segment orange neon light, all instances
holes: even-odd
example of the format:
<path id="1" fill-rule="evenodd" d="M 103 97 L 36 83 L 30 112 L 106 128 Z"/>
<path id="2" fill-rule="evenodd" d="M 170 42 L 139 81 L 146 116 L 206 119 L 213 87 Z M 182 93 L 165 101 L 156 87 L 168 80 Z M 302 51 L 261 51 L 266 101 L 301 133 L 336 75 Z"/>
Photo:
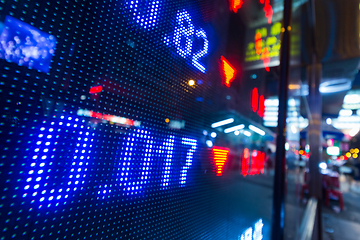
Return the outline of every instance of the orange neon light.
<path id="1" fill-rule="evenodd" d="M 221 56 L 222 65 L 222 69 L 224 76 L 224 80 L 225 86 L 230 87 L 231 83 L 235 78 L 237 71 L 228 61 L 225 57 Z"/>
<path id="2" fill-rule="evenodd" d="M 230 10 L 231 10 L 235 13 L 237 13 L 237 10 L 241 8 L 243 3 L 243 0 L 230 0 Z"/>
<path id="3" fill-rule="evenodd" d="M 256 54 L 259 55 L 261 54 L 262 48 L 262 43 L 261 34 L 259 31 L 257 34 L 256 32 L 255 39 L 255 44 Z"/>
<path id="4" fill-rule="evenodd" d="M 262 54 L 260 58 L 263 62 L 265 68 L 268 73 L 270 70 L 269 66 L 270 62 L 271 58 L 270 60 L 270 55 L 268 49 L 267 51 L 267 47 L 266 46 L 263 50 Z"/>
<path id="5" fill-rule="evenodd" d="M 213 153 L 213 161 L 216 168 L 216 175 L 218 176 L 222 176 L 223 170 L 223 168 L 226 162 L 228 157 L 229 149 L 225 148 L 217 147 L 215 147 L 212 149 Z"/>

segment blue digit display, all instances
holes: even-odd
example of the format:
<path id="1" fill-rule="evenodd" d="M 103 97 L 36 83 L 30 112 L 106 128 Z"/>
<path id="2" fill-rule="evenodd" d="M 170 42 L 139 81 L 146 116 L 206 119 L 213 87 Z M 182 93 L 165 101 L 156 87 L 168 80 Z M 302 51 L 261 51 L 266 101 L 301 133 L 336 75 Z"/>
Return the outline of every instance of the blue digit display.
<path id="1" fill-rule="evenodd" d="M 197 141 L 193 139 L 187 138 L 182 138 L 182 144 L 191 146 L 189 150 L 187 152 L 186 160 L 184 165 L 182 167 L 180 175 L 180 180 L 179 182 L 181 186 L 185 186 L 187 179 L 187 174 L 189 169 L 192 164 L 194 152 L 196 151 L 197 145 Z"/>
<path id="2" fill-rule="evenodd" d="M 170 186 L 169 185 L 172 164 L 174 145 L 174 136 L 171 135 L 163 144 L 163 146 L 161 146 L 159 151 L 160 155 L 162 152 L 165 159 L 162 176 L 162 185 L 163 189 L 165 189 Z"/>
<path id="3" fill-rule="evenodd" d="M 87 175 L 89 162 L 93 141 L 92 134 L 84 124 L 85 120 L 81 121 L 77 118 L 61 116 L 59 120 L 53 121 L 49 124 L 43 123 L 44 126 L 40 127 L 32 145 L 35 147 L 31 159 L 30 166 L 26 166 L 27 174 L 23 197 L 28 197 L 32 198 L 31 203 L 37 202 L 40 209 L 44 206 L 49 207 L 54 205 L 57 206 L 61 203 L 65 204 L 72 193 L 78 190 L 83 190 L 83 186 Z M 69 149 L 64 145 L 64 141 L 69 143 L 70 140 L 75 146 Z M 61 183 L 57 182 L 57 177 L 61 177 Z M 62 175 L 58 176 L 59 172 Z"/>
<path id="4" fill-rule="evenodd" d="M 197 29 L 195 27 L 191 16 L 187 10 L 183 9 L 177 11 L 175 18 L 175 25 L 173 32 L 170 36 L 166 35 L 163 37 L 163 41 L 167 46 L 172 45 L 176 48 L 176 51 L 179 56 L 186 59 L 191 57 L 191 64 L 197 69 L 203 73 L 206 73 L 206 68 L 204 64 L 199 62 L 200 59 L 205 57 L 208 53 L 209 43 L 205 30 L 201 28 Z M 138 0 L 128 2 L 129 7 L 132 14 L 132 20 L 138 25 L 145 29 L 149 30 L 154 29 L 161 16 L 158 16 L 159 8 L 163 1 L 153 1 L 149 4 L 145 4 L 145 11 Z M 195 38 L 202 39 L 203 42 L 202 49 L 198 50 L 193 48 Z"/>
<path id="5" fill-rule="evenodd" d="M 193 41 L 192 39 L 194 34 L 194 28 L 191 17 L 189 14 L 186 10 L 181 10 L 183 11 L 178 11 L 176 18 L 176 26 L 174 32 L 173 41 L 176 47 L 177 51 L 177 52 L 181 57 L 186 58 L 186 57 L 191 55 L 192 51 L 192 47 Z"/>
<path id="6" fill-rule="evenodd" d="M 143 1 L 135 0 L 131 0 L 133 1 L 128 1 L 129 8 L 133 15 L 133 21 L 134 21 L 140 26 L 145 29 L 149 30 L 156 26 L 158 19 L 158 14 L 160 7 L 160 2 L 158 1 L 152 1 L 148 4 Z"/>
<path id="7" fill-rule="evenodd" d="M 129 134 L 127 141 L 125 145 L 122 150 L 122 155 L 119 168 L 120 174 L 119 172 L 120 187 L 122 187 L 124 193 L 132 195 L 137 194 L 142 192 L 144 187 L 150 179 L 150 172 L 152 167 L 153 157 L 153 145 L 154 141 L 152 135 L 147 131 L 142 129 L 138 129 L 134 132 Z"/>
<path id="8" fill-rule="evenodd" d="M 206 71 L 206 69 L 204 65 L 199 62 L 199 59 L 207 55 L 209 46 L 207 37 L 206 32 L 202 29 L 200 29 L 196 31 L 196 37 L 199 38 L 203 39 L 203 49 L 193 55 L 192 62 L 193 65 L 198 68 L 201 72 L 205 73 Z"/>

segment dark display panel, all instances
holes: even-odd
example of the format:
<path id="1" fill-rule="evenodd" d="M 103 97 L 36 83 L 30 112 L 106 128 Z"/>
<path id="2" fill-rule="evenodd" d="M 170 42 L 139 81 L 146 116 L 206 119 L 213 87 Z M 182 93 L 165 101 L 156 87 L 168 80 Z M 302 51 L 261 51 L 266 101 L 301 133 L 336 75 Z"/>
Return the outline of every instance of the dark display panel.
<path id="1" fill-rule="evenodd" d="M 1 149 L 0 172 L 0 239 L 255 239 L 269 239 L 272 189 L 267 183 L 258 184 L 264 171 L 265 150 L 260 147 L 262 132 L 246 123 L 239 125 L 240 116 L 224 107 L 231 82 L 236 80 L 233 67 L 224 57 L 227 39 L 229 8 L 227 1 L 141 1 L 137 0 L 71 1 L 1 1 L 0 2 L 0 65 L 1 69 L 0 92 L 1 96 L 0 145 Z M 213 123 L 230 117 L 234 118 L 230 130 L 212 127 Z M 248 100 L 250 96 L 239 96 L 240 100 Z M 238 135 L 244 138 L 235 141 Z"/>

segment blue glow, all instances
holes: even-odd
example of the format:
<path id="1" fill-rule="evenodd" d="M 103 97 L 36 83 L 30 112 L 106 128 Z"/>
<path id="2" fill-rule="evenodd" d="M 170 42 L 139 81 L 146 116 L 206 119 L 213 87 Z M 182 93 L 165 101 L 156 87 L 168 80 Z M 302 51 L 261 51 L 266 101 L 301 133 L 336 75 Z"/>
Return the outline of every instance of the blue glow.
<path id="1" fill-rule="evenodd" d="M 176 21 L 177 25 L 175 28 L 174 32 L 173 41 L 177 49 L 177 53 L 182 57 L 185 58 L 190 55 L 191 55 L 192 51 L 193 40 L 192 40 L 194 33 L 194 26 L 192 23 L 191 17 L 189 13 L 185 10 L 181 10 L 183 11 L 178 11 L 176 18 Z M 185 38 L 185 43 L 184 45 L 182 39 Z M 188 24 L 184 24 L 184 21 L 188 22 L 186 23 Z"/>
<path id="2" fill-rule="evenodd" d="M 48 72 L 50 68 L 51 59 L 55 52 L 56 42 L 55 37 L 39 30 L 36 28 L 28 24 L 14 18 L 10 16 L 6 16 L 4 24 L 5 24 L 4 28 L 0 36 L 0 58 L 4 59 L 10 62 L 13 62 L 21 66 L 25 66 L 39 70 L 44 72 Z"/>
<path id="3" fill-rule="evenodd" d="M 155 27 L 158 21 L 158 14 L 160 7 L 160 2 L 155 0 L 150 3 L 147 2 L 149 1 L 140 1 L 140 5 L 138 0 L 132 0 L 127 2 L 128 5 L 133 16 L 133 21 L 135 22 L 143 28 L 149 30 Z M 141 6 L 139 5 L 143 6 L 145 7 L 139 7 Z"/>
<path id="4" fill-rule="evenodd" d="M 162 147 L 166 156 L 164 165 L 163 169 L 162 178 L 162 188 L 165 189 L 169 186 L 170 177 L 172 161 L 173 156 L 174 140 L 174 136 L 170 136 L 163 144 L 163 146 L 159 148 L 161 149 Z"/>
<path id="5" fill-rule="evenodd" d="M 123 157 L 119 168 L 120 172 L 119 174 L 120 184 L 123 188 L 124 194 L 128 195 L 132 195 L 137 194 L 142 192 L 144 186 L 149 180 L 150 168 L 152 159 L 153 151 L 153 138 L 148 131 L 139 129 L 132 133 L 130 132 L 122 152 Z M 140 161 L 141 170 L 135 169 L 129 167 L 132 161 Z"/>
<path id="6" fill-rule="evenodd" d="M 58 200 L 62 198 L 62 193 L 63 190 L 60 183 L 58 189 L 54 188 L 49 191 L 49 187 L 53 186 L 51 181 L 55 177 L 54 173 L 58 174 L 58 169 L 53 169 L 54 167 L 61 168 L 60 173 L 63 177 L 64 171 L 73 172 L 77 171 L 76 180 L 73 184 L 76 185 L 85 183 L 85 181 L 77 181 L 81 179 L 81 180 L 87 176 L 86 172 L 88 168 L 80 167 L 84 164 L 83 160 L 79 161 L 77 159 L 91 158 L 88 156 L 91 152 L 90 148 L 92 147 L 91 143 L 94 140 L 88 137 L 89 132 L 83 133 L 75 130 L 72 117 L 68 117 L 65 123 L 67 127 L 61 126 L 63 122 L 58 122 L 58 126 L 56 126 L 55 122 L 50 123 L 53 127 L 48 130 L 50 132 L 57 128 L 58 135 L 46 134 L 46 127 L 41 127 L 40 130 L 44 133 L 36 135 L 40 138 L 44 137 L 49 140 L 48 142 L 36 141 L 37 146 L 34 150 L 34 154 L 31 159 L 40 159 L 43 161 L 38 164 L 32 162 L 29 167 L 33 168 L 27 172 L 33 177 L 27 177 L 26 182 L 30 183 L 23 188 L 27 191 L 25 194 L 29 194 L 33 196 L 37 196 L 38 191 L 46 197 L 37 198 L 39 202 Z M 79 135 L 73 138 L 77 140 L 76 147 L 66 154 L 68 160 L 72 158 L 71 167 L 64 165 L 59 165 L 59 163 L 66 164 L 64 160 L 55 165 L 49 160 L 55 158 L 56 160 L 64 158 L 64 149 L 67 149 L 66 145 L 61 149 L 57 151 L 57 144 L 56 140 L 61 136 L 68 136 L 69 131 L 70 133 Z M 43 206 L 51 207 L 51 203 L 50 202 L 43 205 L 39 205 L 39 209 Z M 38 156 L 37 152 L 43 152 L 44 155 Z M 68 179 L 74 178 L 72 174 L 68 175 Z M 85 137 L 88 144 L 83 144 Z M 71 180 L 66 183 L 71 186 Z M 72 191 L 76 191 L 78 188 L 74 187 Z M 36 199 L 31 201 L 36 203 Z M 81 125 L 82 129 L 86 126 Z M 54 204 L 58 206 L 59 202 Z M 60 119 L 64 119 L 63 115 Z M 87 161 L 84 165 L 88 165 Z M 69 192 L 70 188 L 66 191 Z M 88 129 L 91 127 L 85 127 Z"/>
<path id="7" fill-rule="evenodd" d="M 205 73 L 206 71 L 206 69 L 204 65 L 200 63 L 199 64 L 199 59 L 206 55 L 207 55 L 208 51 L 209 42 L 208 41 L 206 33 L 203 29 L 200 29 L 196 31 L 196 37 L 201 38 L 205 41 L 204 42 L 203 49 L 193 55 L 192 62 L 193 65 L 202 72 Z"/>
<path id="8" fill-rule="evenodd" d="M 180 180 L 179 182 L 181 187 L 185 186 L 187 179 L 187 173 L 190 168 L 190 167 L 192 164 L 193 159 L 193 155 L 196 150 L 197 146 L 197 141 L 193 139 L 187 138 L 182 138 L 182 144 L 188 145 L 192 146 L 191 147 L 187 152 L 186 162 L 184 166 L 183 165 L 180 174 Z"/>

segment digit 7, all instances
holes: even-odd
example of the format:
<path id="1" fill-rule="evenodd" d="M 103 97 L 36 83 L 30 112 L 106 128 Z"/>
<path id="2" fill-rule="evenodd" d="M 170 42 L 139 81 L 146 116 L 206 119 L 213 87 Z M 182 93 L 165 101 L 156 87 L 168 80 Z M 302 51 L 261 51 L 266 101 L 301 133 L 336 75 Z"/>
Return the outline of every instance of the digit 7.
<path id="1" fill-rule="evenodd" d="M 192 165 L 193 155 L 196 150 L 197 146 L 197 141 L 193 139 L 187 138 L 182 138 L 182 144 L 186 145 L 190 145 L 191 147 L 192 148 L 188 149 L 186 159 L 185 165 L 183 165 L 180 172 L 180 176 L 179 183 L 181 187 L 184 187 L 186 183 L 187 177 L 187 172 L 191 165 Z"/>

